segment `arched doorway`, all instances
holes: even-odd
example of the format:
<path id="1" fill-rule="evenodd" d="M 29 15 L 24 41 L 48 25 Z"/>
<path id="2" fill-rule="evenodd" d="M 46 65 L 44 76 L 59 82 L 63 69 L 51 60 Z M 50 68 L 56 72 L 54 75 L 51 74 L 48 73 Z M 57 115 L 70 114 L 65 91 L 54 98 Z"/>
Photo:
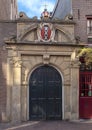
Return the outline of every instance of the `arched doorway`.
<path id="1" fill-rule="evenodd" d="M 61 77 L 59 73 L 54 67 L 48 66 L 41 66 L 34 70 L 30 77 L 29 82 L 29 120 L 40 120 L 57 119 L 62 119 L 62 81 Z"/>

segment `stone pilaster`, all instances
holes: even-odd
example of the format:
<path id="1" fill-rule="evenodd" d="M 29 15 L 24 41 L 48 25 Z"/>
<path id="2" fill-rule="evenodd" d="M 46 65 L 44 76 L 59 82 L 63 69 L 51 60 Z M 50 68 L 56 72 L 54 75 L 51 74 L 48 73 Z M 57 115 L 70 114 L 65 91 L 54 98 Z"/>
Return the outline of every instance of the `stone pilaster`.
<path id="1" fill-rule="evenodd" d="M 13 63 L 12 65 L 11 60 L 9 57 L 7 60 L 7 105 L 6 109 L 7 121 L 10 121 L 11 119 L 11 104 L 12 94 L 13 80 Z"/>
<path id="2" fill-rule="evenodd" d="M 21 119 L 21 63 L 22 63 L 20 58 L 16 57 L 13 61 L 14 61 L 13 64 L 14 68 L 13 66 L 13 80 L 12 95 L 12 121 L 14 122 L 22 120 Z"/>
<path id="3" fill-rule="evenodd" d="M 8 77 L 9 75 L 8 82 L 8 86 L 7 91 L 8 89 L 7 94 L 7 114 L 8 120 L 11 120 L 13 122 L 20 122 L 21 120 L 21 65 L 22 63 L 20 58 L 19 57 L 15 57 L 11 59 L 9 59 L 8 64 Z"/>
<path id="4" fill-rule="evenodd" d="M 71 105 L 71 120 L 75 120 L 79 118 L 79 62 L 77 58 L 75 58 L 75 60 L 71 62 L 71 91 L 70 89 L 71 93 L 71 99 L 70 97 Z"/>

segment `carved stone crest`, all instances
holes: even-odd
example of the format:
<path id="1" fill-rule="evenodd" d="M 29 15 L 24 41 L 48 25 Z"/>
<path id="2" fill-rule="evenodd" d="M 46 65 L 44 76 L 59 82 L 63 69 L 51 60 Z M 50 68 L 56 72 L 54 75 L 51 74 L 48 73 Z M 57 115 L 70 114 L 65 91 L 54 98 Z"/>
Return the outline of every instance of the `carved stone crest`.
<path id="1" fill-rule="evenodd" d="M 41 23 L 38 28 L 37 33 L 39 42 L 40 41 L 46 42 L 53 41 L 54 41 L 55 33 L 55 31 L 52 24 L 48 23 Z"/>

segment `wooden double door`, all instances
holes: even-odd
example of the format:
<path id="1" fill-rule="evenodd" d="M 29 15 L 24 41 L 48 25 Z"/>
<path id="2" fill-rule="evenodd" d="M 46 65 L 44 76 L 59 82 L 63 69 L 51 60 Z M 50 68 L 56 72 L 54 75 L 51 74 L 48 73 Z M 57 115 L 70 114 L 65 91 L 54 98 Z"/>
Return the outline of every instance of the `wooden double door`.
<path id="1" fill-rule="evenodd" d="M 29 84 L 29 119 L 32 120 L 48 120 L 62 119 L 62 81 L 61 77 L 59 73 L 54 67 L 48 66 L 41 66 L 34 70 L 30 77 Z"/>

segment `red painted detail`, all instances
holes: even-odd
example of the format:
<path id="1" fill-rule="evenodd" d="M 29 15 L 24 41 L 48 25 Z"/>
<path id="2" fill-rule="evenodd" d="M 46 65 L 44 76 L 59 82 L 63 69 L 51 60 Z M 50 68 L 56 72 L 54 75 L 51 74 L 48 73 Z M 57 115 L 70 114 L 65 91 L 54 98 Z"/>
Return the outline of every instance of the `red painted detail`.
<path id="1" fill-rule="evenodd" d="M 42 27 L 41 31 L 41 35 L 42 39 L 44 39 L 45 31 L 44 27 Z"/>
<path id="2" fill-rule="evenodd" d="M 47 17 L 49 16 L 49 12 L 45 12 L 47 11 L 43 12 L 44 16 Z"/>
<path id="3" fill-rule="evenodd" d="M 92 117 L 92 97 L 88 98 L 90 97 L 81 97 L 79 101 L 80 106 L 78 107 L 80 108 L 79 111 L 79 117 L 82 119 L 91 119 Z"/>
<path id="4" fill-rule="evenodd" d="M 46 25 L 47 26 L 43 26 L 41 30 L 41 36 L 43 40 L 49 40 L 51 36 L 51 31 L 50 27 Z M 47 39 L 45 39 L 45 34 L 47 37 Z M 48 31 L 45 30 L 46 28 L 47 30 Z"/>
<path id="5" fill-rule="evenodd" d="M 48 39 L 50 39 L 51 33 L 51 31 L 49 27 L 48 29 Z"/>
<path id="6" fill-rule="evenodd" d="M 88 71 L 83 71 L 85 72 L 81 71 L 80 73 L 79 84 L 79 118 L 84 118 L 88 119 L 92 118 L 92 72 Z"/>
<path id="7" fill-rule="evenodd" d="M 46 8 L 42 14 L 41 14 L 43 18 L 49 18 L 50 16 L 50 14 L 47 10 Z"/>

